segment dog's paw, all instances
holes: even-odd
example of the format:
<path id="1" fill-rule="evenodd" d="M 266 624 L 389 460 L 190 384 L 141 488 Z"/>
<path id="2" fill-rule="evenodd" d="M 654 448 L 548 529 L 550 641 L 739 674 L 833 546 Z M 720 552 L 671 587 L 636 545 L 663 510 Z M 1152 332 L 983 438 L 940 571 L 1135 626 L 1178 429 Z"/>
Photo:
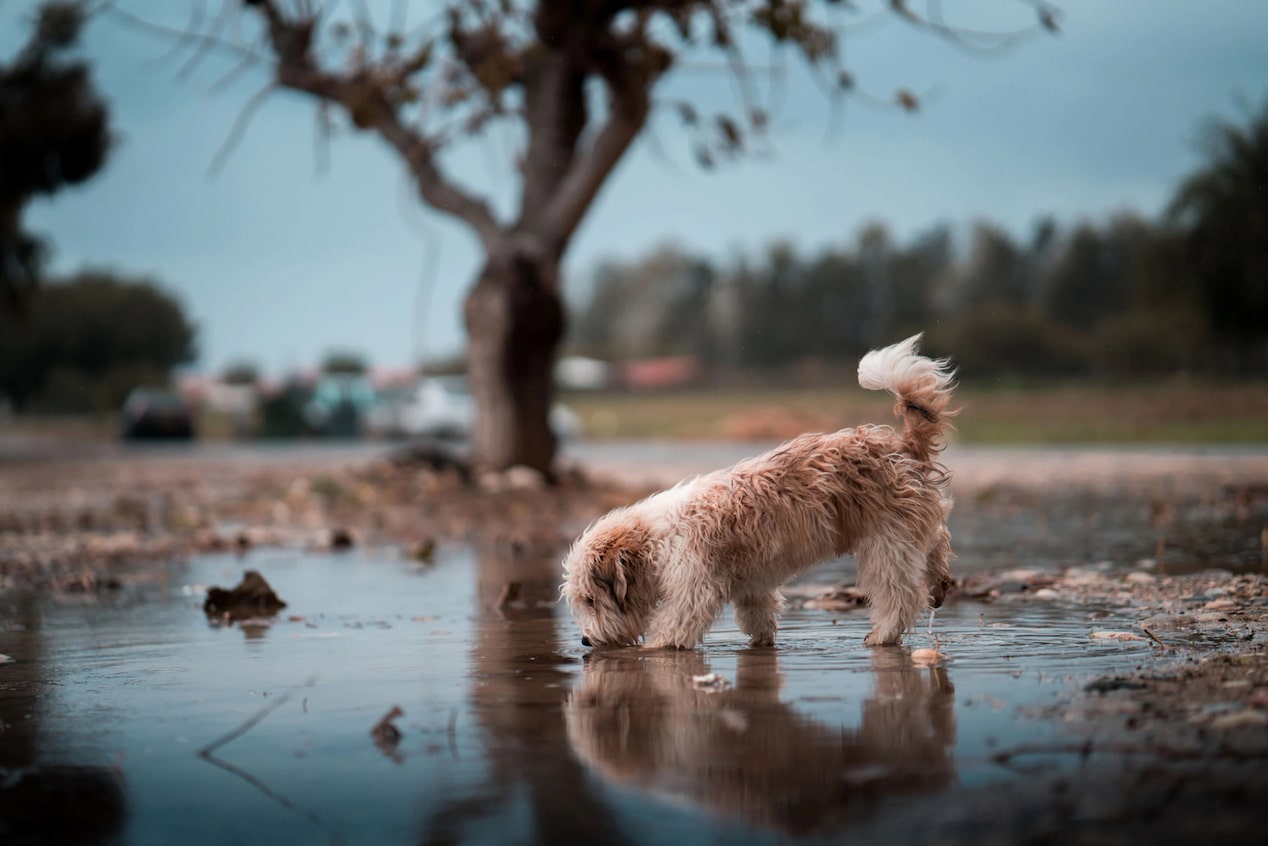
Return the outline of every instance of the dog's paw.
<path id="1" fill-rule="evenodd" d="M 765 636 L 755 636 L 750 638 L 749 646 L 754 648 L 765 647 L 773 647 L 775 644 L 775 639 L 774 635 L 769 635 Z"/>
<path id="2" fill-rule="evenodd" d="M 901 642 L 901 633 L 887 638 L 878 635 L 875 631 L 871 631 L 865 636 L 864 645 L 869 647 L 898 646 Z"/>

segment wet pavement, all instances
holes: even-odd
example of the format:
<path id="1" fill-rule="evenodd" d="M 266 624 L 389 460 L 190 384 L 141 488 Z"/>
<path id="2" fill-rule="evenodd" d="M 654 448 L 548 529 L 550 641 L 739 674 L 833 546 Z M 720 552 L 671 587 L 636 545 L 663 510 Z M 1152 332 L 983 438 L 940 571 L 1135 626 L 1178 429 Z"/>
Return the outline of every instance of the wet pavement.
<path id="1" fill-rule="evenodd" d="M 425 843 L 691 843 L 839 839 L 860 826 L 918 836 L 923 813 L 958 796 L 1031 779 L 997 756 L 1006 749 L 1064 738 L 1063 725 L 1034 716 L 1091 677 L 1157 660 L 1149 644 L 1094 641 L 1089 636 L 1095 609 L 954 603 L 939 612 L 934 628 L 945 660 L 932 667 L 912 663 L 910 648 L 934 645 L 923 625 L 905 649 L 864 649 L 864 614 L 790 610 L 775 649 L 748 650 L 728 616 L 698 652 L 588 651 L 557 597 L 557 563 L 446 546 L 431 565 L 406 560 L 389 549 L 318 555 L 267 549 L 143 568 L 113 595 L 9 595 L 0 600 L 0 652 L 13 660 L 0 666 L 0 805 L 11 842 L 229 843 L 234 842 Z M 215 626 L 200 611 L 206 586 L 235 584 L 247 568 L 261 571 L 289 604 L 271 623 Z M 372 727 L 395 705 L 400 739 L 370 736 Z M 1089 764 L 1057 757 L 1044 770 L 1049 781 Z M 813 576 L 820 583 L 849 575 L 840 561 Z"/>

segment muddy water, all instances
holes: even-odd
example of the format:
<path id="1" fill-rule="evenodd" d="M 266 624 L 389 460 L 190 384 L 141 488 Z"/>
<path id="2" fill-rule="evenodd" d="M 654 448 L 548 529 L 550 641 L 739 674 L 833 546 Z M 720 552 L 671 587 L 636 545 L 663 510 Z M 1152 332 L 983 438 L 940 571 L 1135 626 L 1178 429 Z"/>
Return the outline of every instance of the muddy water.
<path id="1" fill-rule="evenodd" d="M 864 650 L 865 617 L 803 609 L 788 613 L 777 649 L 747 650 L 729 617 L 712 632 L 704 650 L 684 655 L 620 650 L 587 655 L 566 610 L 556 605 L 556 564 L 443 548 L 432 566 L 401 559 L 389 549 L 330 556 L 258 549 L 245 557 L 209 557 L 136 572 L 116 594 L 96 598 L 9 596 L 0 599 L 0 652 L 15 660 L 0 665 L 0 826 L 6 841 L 151 843 L 308 842 L 372 843 L 773 842 L 789 838 L 837 838 L 862 825 L 917 835 L 923 808 L 1020 777 L 991 758 L 998 750 L 1061 736 L 1062 726 L 1028 716 L 1088 677 L 1155 660 L 1148 646 L 1091 641 L 1088 608 L 953 604 L 939 612 L 935 629 L 948 660 L 936 667 L 915 667 L 907 649 Z M 269 625 L 211 625 L 200 610 L 203 585 L 235 583 L 246 568 L 259 569 L 290 605 Z M 370 730 L 393 705 L 402 708 L 399 742 L 375 741 Z M 722 678 L 709 688 L 692 681 L 711 672 Z M 932 645 L 923 628 L 911 646 Z"/>

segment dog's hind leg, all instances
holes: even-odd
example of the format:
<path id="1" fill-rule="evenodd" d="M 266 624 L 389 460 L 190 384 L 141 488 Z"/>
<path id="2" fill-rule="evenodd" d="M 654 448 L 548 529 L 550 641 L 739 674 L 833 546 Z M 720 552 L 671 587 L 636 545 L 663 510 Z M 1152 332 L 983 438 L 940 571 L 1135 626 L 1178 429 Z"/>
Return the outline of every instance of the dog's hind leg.
<path id="1" fill-rule="evenodd" d="M 928 593 L 926 582 L 926 553 L 910 542 L 882 532 L 863 538 L 854 553 L 859 566 L 859 587 L 869 596 L 871 630 L 865 639 L 865 645 L 898 645 L 903 633 L 914 625 L 920 610 L 926 606 Z"/>
<path id="2" fill-rule="evenodd" d="M 738 597 L 734 600 L 736 620 L 740 630 L 750 638 L 750 646 L 756 647 L 773 646 L 778 625 L 778 618 L 784 608 L 784 600 L 777 590 L 769 593 Z"/>
<path id="3" fill-rule="evenodd" d="M 691 649 L 700 643 L 722 610 L 723 596 L 715 582 L 694 568 L 684 572 L 672 582 L 663 585 L 664 599 L 653 615 L 646 640 L 647 648 L 668 648 Z"/>

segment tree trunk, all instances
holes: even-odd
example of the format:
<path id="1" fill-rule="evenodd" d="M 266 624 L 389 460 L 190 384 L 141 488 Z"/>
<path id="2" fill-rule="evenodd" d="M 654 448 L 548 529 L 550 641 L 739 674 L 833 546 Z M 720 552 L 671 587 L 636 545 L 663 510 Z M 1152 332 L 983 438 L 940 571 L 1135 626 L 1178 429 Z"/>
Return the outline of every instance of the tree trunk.
<path id="1" fill-rule="evenodd" d="M 465 320 L 468 333 L 468 375 L 478 414 L 472 440 L 474 464 L 482 470 L 503 470 L 516 465 L 526 465 L 552 478 L 557 442 L 548 420 L 554 396 L 553 368 L 565 321 L 558 285 L 558 257 L 525 248 L 523 244 L 510 242 L 490 247 L 487 261 L 465 302 Z"/>

